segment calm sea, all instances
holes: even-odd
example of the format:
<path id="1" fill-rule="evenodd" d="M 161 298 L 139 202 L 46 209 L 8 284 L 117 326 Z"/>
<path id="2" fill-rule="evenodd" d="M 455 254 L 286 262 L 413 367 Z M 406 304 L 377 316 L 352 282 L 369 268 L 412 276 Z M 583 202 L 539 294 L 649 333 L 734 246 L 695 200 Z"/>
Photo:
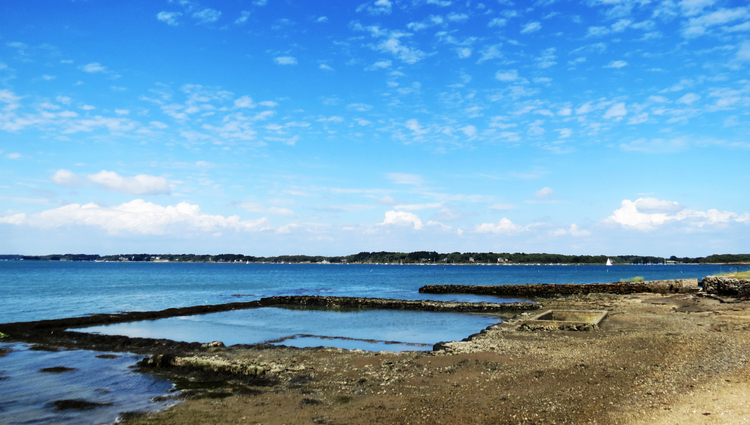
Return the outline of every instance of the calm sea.
<path id="1" fill-rule="evenodd" d="M 498 285 L 536 283 L 582 283 L 613 282 L 638 276 L 651 280 L 682 278 L 702 278 L 708 275 L 736 270 L 727 266 L 684 265 L 618 266 L 451 266 L 236 264 L 173 263 L 104 263 L 7 261 L 0 264 L 0 323 L 71 317 L 97 313 L 154 310 L 176 307 L 252 300 L 275 295 L 317 295 L 502 302 L 499 298 L 452 294 L 446 295 L 418 294 L 418 287 L 430 284 Z M 205 342 L 223 338 L 227 344 L 257 342 L 282 338 L 282 344 L 302 347 L 319 345 L 392 351 L 429 349 L 437 341 L 460 339 L 498 321 L 498 317 L 468 314 L 371 311 L 333 312 L 268 308 L 160 320 L 93 329 L 98 332 Z M 157 378 L 133 372 L 130 368 L 138 359 L 136 355 L 119 353 L 116 359 L 96 357 L 101 353 L 82 350 L 54 352 L 32 351 L 26 343 L 0 343 L 0 424 L 97 424 L 114 422 L 122 411 L 163 409 L 166 403 L 150 401 L 153 396 L 167 393 L 172 384 Z M 82 412 L 54 409 L 54 400 L 79 398 L 107 405 Z M 45 372 L 40 369 L 59 366 L 72 369 L 60 374 Z"/>
<path id="2" fill-rule="evenodd" d="M 551 266 L 443 266 L 272 264 L 151 263 L 37 262 L 27 261 L 3 261 L 0 267 L 0 323 L 70 317 L 96 313 L 154 310 L 203 304 L 212 304 L 252 300 L 275 295 L 319 295 L 372 297 L 405 299 L 480 300 L 479 296 L 418 294 L 418 287 L 430 284 L 496 285 L 538 283 L 584 283 L 613 282 L 638 276 L 651 280 L 683 278 L 702 278 L 708 275 L 737 269 L 730 266 L 707 265 Z"/>

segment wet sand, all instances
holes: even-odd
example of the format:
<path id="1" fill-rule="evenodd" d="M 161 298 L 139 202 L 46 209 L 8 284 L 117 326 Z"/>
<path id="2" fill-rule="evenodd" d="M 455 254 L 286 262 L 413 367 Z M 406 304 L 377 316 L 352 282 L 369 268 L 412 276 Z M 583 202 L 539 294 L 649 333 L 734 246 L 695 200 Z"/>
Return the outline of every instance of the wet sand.
<path id="1" fill-rule="evenodd" d="M 127 424 L 219 424 L 230 423 L 301 424 L 320 423 L 331 424 L 462 423 L 495 424 L 538 423 L 747 423 L 750 409 L 744 396 L 750 394 L 750 302 L 707 297 L 700 294 L 663 294 L 643 293 L 626 295 L 594 294 L 538 299 L 544 308 L 606 310 L 610 312 L 597 331 L 583 332 L 557 330 L 518 331 L 523 316 L 492 327 L 464 341 L 443 344 L 434 352 L 375 353 L 332 349 L 302 349 L 255 346 L 212 347 L 189 344 L 127 341 L 122 349 L 166 354 L 161 365 L 178 364 L 182 367 L 143 367 L 144 371 L 170 376 L 184 390 L 185 402 L 158 413 L 128 416 Z"/>

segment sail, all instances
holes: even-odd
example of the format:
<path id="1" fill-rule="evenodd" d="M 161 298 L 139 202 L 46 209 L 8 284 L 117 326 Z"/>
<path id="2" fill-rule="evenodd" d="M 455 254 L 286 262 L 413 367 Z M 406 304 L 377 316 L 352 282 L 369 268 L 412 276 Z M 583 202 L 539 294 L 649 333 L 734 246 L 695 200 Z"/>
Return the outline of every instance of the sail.
<path id="1" fill-rule="evenodd" d="M 606 262 L 606 266 L 611 266 L 612 264 L 612 263 L 611 259 L 608 258 Z"/>

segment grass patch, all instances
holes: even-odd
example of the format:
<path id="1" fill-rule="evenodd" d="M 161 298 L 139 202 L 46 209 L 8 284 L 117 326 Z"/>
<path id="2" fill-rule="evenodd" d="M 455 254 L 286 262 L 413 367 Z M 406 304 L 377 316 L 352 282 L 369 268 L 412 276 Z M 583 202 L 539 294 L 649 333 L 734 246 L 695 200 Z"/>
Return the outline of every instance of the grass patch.
<path id="1" fill-rule="evenodd" d="M 750 271 L 744 271 L 742 272 L 733 272 L 720 274 L 717 276 L 724 276 L 732 278 L 741 279 L 746 279 L 746 280 L 750 279 Z"/>
<path id="2" fill-rule="evenodd" d="M 629 279 L 622 279 L 621 278 L 620 283 L 639 283 L 644 282 L 644 278 L 641 276 L 637 276 Z"/>

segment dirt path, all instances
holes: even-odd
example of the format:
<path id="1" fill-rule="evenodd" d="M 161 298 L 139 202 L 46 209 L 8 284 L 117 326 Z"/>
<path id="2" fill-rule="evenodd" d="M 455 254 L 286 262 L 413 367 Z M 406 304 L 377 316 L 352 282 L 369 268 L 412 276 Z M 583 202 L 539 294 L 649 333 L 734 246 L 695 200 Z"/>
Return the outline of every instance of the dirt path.
<path id="1" fill-rule="evenodd" d="M 208 356 L 216 360 L 258 365 L 267 370 L 265 385 L 238 378 L 201 384 L 199 379 L 184 382 L 199 389 L 187 401 L 164 412 L 128 420 L 127 424 L 369 424 L 448 424 L 589 423 L 612 424 L 649 423 L 665 424 L 708 423 L 748 423 L 750 408 L 745 401 L 750 393 L 750 337 L 750 303 L 726 303 L 686 294 L 674 295 L 639 294 L 622 296 L 594 295 L 542 301 L 549 308 L 602 309 L 611 311 L 598 332 L 553 331 L 517 332 L 518 322 L 511 321 L 485 331 L 471 341 L 452 343 L 440 352 L 374 353 L 328 349 L 303 350 L 287 349 L 224 349 Z"/>

